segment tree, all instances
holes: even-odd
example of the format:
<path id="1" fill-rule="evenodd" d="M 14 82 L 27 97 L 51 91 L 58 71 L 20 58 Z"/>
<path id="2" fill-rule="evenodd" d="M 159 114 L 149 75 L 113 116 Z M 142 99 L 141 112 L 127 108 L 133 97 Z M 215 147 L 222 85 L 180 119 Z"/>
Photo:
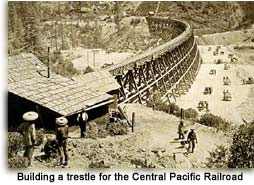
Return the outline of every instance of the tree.
<path id="1" fill-rule="evenodd" d="M 254 122 L 252 123 L 247 125 L 243 125 L 239 127 L 238 131 L 234 134 L 233 138 L 233 142 L 230 148 L 230 155 L 228 165 L 229 168 L 254 168 Z"/>
<path id="2" fill-rule="evenodd" d="M 19 6 L 15 4 L 13 3 L 15 2 L 9 2 L 8 5 L 8 52 L 10 55 L 15 54 L 16 54 L 23 51 L 25 47 L 24 46 L 24 39 L 25 31 L 21 17 L 18 14 L 18 10 Z"/>
<path id="3" fill-rule="evenodd" d="M 33 53 L 40 57 L 43 48 L 41 46 L 41 40 L 42 36 L 40 26 L 40 18 L 41 17 L 40 3 L 36 2 L 9 2 L 8 5 L 8 50 L 9 54 L 17 54 L 24 51 Z"/>
<path id="4" fill-rule="evenodd" d="M 112 12 L 114 16 L 114 22 L 116 25 L 117 32 L 120 31 L 120 23 L 121 19 L 120 16 L 120 3 L 117 1 L 112 2 L 113 4 L 112 8 Z"/>
<path id="5" fill-rule="evenodd" d="M 202 124 L 206 126 L 213 127 L 214 127 L 220 130 L 227 131 L 230 127 L 231 126 L 230 123 L 219 116 L 211 114 L 212 113 L 206 113 L 202 115 L 199 121 L 201 125 Z"/>
<path id="6" fill-rule="evenodd" d="M 41 35 L 40 28 L 39 9 L 39 4 L 38 4 L 35 2 L 30 2 L 26 4 L 25 2 L 23 5 L 23 10 L 22 14 L 23 22 L 25 29 L 25 41 L 27 48 L 26 46 L 26 51 L 29 52 L 36 54 L 37 56 L 41 56 L 41 49 L 40 39 Z"/>
<path id="7" fill-rule="evenodd" d="M 214 151 L 210 152 L 210 157 L 208 157 L 206 165 L 209 168 L 254 168 L 254 122 L 247 125 L 242 125 L 235 131 L 232 144 L 228 147 L 222 146 L 218 146 Z"/>
<path id="8" fill-rule="evenodd" d="M 220 145 L 213 151 L 208 153 L 211 155 L 207 158 L 207 161 L 206 166 L 209 168 L 227 168 L 228 162 L 229 151 L 227 147 L 222 145 Z"/>

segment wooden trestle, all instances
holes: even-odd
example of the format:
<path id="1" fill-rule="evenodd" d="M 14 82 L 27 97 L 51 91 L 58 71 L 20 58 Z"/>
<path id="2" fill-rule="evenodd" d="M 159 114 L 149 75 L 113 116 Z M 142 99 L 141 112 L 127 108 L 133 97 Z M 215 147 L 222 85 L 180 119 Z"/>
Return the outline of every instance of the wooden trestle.
<path id="1" fill-rule="evenodd" d="M 147 17 L 150 33 L 154 34 L 164 32 L 170 32 L 175 37 L 164 44 L 152 49 L 132 58 L 127 60 L 120 64 L 109 68 L 109 70 L 117 80 L 121 87 L 119 91 L 118 100 L 119 103 L 134 102 L 144 103 L 151 94 L 156 90 L 158 90 L 164 94 L 162 100 L 175 101 L 177 97 L 187 92 L 196 77 L 201 61 L 196 41 L 195 41 L 191 27 L 187 23 L 176 20 L 172 20 L 167 18 Z"/>

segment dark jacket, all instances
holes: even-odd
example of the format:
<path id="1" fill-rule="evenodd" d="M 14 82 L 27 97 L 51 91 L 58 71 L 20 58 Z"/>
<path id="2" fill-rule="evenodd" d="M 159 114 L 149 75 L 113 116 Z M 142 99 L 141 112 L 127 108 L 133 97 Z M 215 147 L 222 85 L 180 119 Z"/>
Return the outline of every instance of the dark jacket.
<path id="1" fill-rule="evenodd" d="M 68 126 L 67 125 L 62 127 L 57 127 L 56 132 L 56 138 L 60 143 L 64 141 L 68 138 Z"/>
<path id="2" fill-rule="evenodd" d="M 192 141 L 197 140 L 196 133 L 194 131 L 190 131 L 192 132 L 189 132 L 187 139 L 188 140 Z"/>

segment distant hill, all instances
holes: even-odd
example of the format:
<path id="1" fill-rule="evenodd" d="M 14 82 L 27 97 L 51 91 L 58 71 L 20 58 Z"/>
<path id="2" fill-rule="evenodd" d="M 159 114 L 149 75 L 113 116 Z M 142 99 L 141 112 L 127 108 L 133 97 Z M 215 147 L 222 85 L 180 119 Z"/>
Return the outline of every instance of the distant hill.
<path id="1" fill-rule="evenodd" d="M 183 19 L 189 22 L 193 27 L 197 35 L 233 30 L 238 29 L 245 28 L 254 23 L 254 2 L 142 2 L 136 10 L 135 14 L 145 16 L 143 15 L 148 15 L 149 12 L 153 12 L 158 15 L 169 16 L 170 18 Z"/>

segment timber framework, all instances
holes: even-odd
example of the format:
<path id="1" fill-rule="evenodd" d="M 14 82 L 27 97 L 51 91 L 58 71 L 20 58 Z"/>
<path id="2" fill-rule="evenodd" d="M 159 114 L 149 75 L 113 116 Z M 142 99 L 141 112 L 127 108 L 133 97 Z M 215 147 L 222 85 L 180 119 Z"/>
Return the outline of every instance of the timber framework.
<path id="1" fill-rule="evenodd" d="M 182 21 L 169 19 L 170 18 L 152 17 L 145 17 L 148 23 L 150 34 L 171 34 L 174 39 L 170 39 L 165 43 L 154 48 L 147 50 L 140 54 L 128 59 L 117 65 L 111 66 L 107 69 L 116 79 L 121 87 L 118 96 L 118 102 L 121 103 L 135 102 L 144 103 L 149 97 L 155 89 L 156 89 L 163 93 L 162 99 L 170 101 L 174 100 L 175 101 L 177 97 L 187 92 L 194 80 L 201 64 L 201 60 L 196 41 L 194 37 L 192 29 L 188 23 Z"/>

